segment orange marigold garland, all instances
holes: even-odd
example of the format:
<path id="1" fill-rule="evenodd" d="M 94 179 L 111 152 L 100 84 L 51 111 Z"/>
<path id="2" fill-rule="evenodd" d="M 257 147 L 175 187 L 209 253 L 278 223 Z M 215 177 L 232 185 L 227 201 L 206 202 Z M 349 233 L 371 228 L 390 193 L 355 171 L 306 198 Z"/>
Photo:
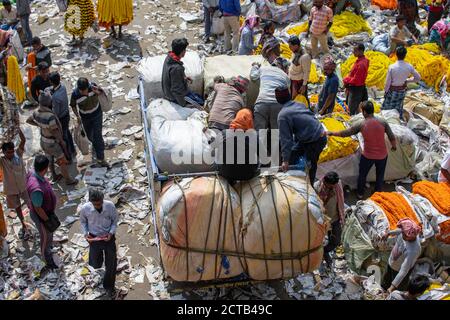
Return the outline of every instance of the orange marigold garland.
<path id="1" fill-rule="evenodd" d="M 421 181 L 413 184 L 413 193 L 418 194 L 425 198 L 429 200 L 432 204 L 440 213 L 450 217 L 450 184 L 445 182 L 438 183 L 427 181 Z M 436 236 L 438 240 L 450 245 L 450 219 L 444 222 L 439 224 L 440 230 L 440 234 Z"/>
<path id="2" fill-rule="evenodd" d="M 397 224 L 400 219 L 405 218 L 409 218 L 415 222 L 419 225 L 421 224 L 413 210 L 404 197 L 400 194 L 396 192 L 376 192 L 369 198 L 373 201 L 379 206 L 381 207 L 387 218 L 389 222 L 390 230 L 394 230 L 397 229 Z"/>
<path id="3" fill-rule="evenodd" d="M 450 216 L 450 184 L 445 182 L 438 183 L 427 181 L 421 181 L 414 184 L 412 189 L 414 194 L 418 194 L 425 198 L 429 200 L 436 209 L 441 213 L 447 216 Z"/>

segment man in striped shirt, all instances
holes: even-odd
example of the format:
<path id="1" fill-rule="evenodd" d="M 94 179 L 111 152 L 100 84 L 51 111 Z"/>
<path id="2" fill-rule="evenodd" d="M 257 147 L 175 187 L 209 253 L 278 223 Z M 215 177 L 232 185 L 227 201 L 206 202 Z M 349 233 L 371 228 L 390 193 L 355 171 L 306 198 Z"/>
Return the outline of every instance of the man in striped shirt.
<path id="1" fill-rule="evenodd" d="M 103 120 L 103 113 L 99 101 L 98 95 L 101 93 L 102 89 L 94 83 L 90 83 L 87 78 L 80 78 L 77 82 L 77 88 L 73 91 L 70 102 L 73 111 L 77 117 L 79 124 L 83 123 L 83 127 L 90 142 L 92 143 L 98 166 L 107 167 L 109 166 L 105 159 L 104 151 L 105 147 L 102 134 Z"/>
<path id="2" fill-rule="evenodd" d="M 319 53 L 318 49 L 318 45 L 320 42 L 320 48 L 321 52 L 325 53 L 329 53 L 329 49 L 327 41 L 327 34 L 332 24 L 333 17 L 333 13 L 332 9 L 327 6 L 324 6 L 324 0 L 314 0 L 313 4 L 314 4 L 313 8 L 311 9 L 309 21 L 309 26 L 307 35 L 311 34 L 311 42 L 312 52 L 313 58 L 317 58 Z"/>

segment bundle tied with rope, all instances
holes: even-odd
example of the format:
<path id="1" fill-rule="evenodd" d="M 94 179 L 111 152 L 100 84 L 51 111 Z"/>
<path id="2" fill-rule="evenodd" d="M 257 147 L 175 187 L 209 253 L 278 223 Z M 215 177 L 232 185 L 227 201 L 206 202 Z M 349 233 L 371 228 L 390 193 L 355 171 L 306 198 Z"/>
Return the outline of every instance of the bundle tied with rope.
<path id="1" fill-rule="evenodd" d="M 321 263 L 323 251 L 322 244 L 328 223 L 322 213 L 322 206 L 317 196 L 305 179 L 284 174 L 277 175 L 257 177 L 249 181 L 239 183 L 235 189 L 219 176 L 204 177 L 173 180 L 165 186 L 157 207 L 157 221 L 160 238 L 161 257 L 165 271 L 173 280 L 194 282 L 230 278 L 244 274 L 255 280 L 280 279 L 315 270 Z"/>

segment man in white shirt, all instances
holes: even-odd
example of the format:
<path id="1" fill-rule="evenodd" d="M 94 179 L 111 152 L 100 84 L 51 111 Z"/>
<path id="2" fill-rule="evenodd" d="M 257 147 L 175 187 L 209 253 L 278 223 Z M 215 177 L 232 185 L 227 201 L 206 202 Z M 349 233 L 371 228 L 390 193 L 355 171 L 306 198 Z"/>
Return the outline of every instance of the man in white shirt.
<path id="1" fill-rule="evenodd" d="M 93 188 L 89 190 L 89 202 L 82 206 L 80 212 L 80 222 L 81 228 L 86 239 L 90 243 L 89 258 L 89 265 L 97 269 L 102 267 L 105 260 L 105 273 L 103 281 L 103 286 L 106 290 L 108 295 L 112 298 L 115 292 L 115 285 L 117 262 L 115 236 L 118 220 L 118 215 L 114 204 L 110 201 L 104 200 L 104 195 L 102 191 L 98 189 Z"/>
<path id="2" fill-rule="evenodd" d="M 401 119 L 403 119 L 403 104 L 407 88 L 407 83 L 414 82 L 416 83 L 420 81 L 421 77 L 412 65 L 404 61 L 408 50 L 404 47 L 397 47 L 396 53 L 398 61 L 390 66 L 389 65 L 385 86 L 385 95 L 382 107 L 383 110 L 387 110 L 396 109 L 399 113 Z M 409 78 L 412 74 L 413 78 Z"/>
<path id="3" fill-rule="evenodd" d="M 441 169 L 439 173 L 438 180 L 440 182 L 446 182 L 450 183 L 450 147 L 449 147 L 445 155 L 441 164 Z"/>
<path id="4" fill-rule="evenodd" d="M 396 25 L 392 27 L 389 34 L 390 38 L 390 53 L 395 52 L 396 48 L 402 46 L 408 46 L 414 43 L 418 43 L 417 39 L 409 30 L 406 26 L 406 18 L 403 16 L 396 16 Z"/>
<path id="5" fill-rule="evenodd" d="M 388 269 L 383 280 L 382 286 L 389 294 L 396 290 L 406 290 L 407 286 L 408 286 L 410 273 L 421 253 L 421 248 L 419 236 L 421 232 L 421 227 L 415 222 L 408 218 L 400 219 L 397 225 L 398 229 L 386 233 L 383 238 L 385 239 L 390 235 L 397 235 L 397 239 L 389 258 Z"/>

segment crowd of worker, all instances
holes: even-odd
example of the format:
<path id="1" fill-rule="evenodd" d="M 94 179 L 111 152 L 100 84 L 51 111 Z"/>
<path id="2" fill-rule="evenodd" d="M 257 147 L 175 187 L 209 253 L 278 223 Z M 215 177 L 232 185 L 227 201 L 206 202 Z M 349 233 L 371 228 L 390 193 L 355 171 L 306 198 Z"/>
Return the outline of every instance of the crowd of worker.
<path id="1" fill-rule="evenodd" d="M 8 0 L 2 0 L 3 7 L 0 11 L 1 84 L 6 86 L 7 73 L 6 60 L 12 53 L 12 38 L 14 30 L 20 33 L 25 58 L 24 64 L 28 77 L 28 100 L 23 104 L 24 108 L 35 108 L 25 123 L 40 128 L 40 145 L 42 153 L 35 156 L 32 169 L 25 166 L 24 157 L 26 139 L 21 127 L 17 128 L 20 143 L 3 139 L 1 147 L 3 154 L 0 159 L 0 168 L 7 208 L 15 211 L 22 224 L 18 237 L 25 241 L 32 240 L 32 233 L 29 226 L 25 221 L 23 207 L 26 206 L 39 234 L 40 252 L 47 270 L 59 269 L 63 266 L 55 264 L 52 250 L 54 233 L 61 223 L 55 213 L 58 200 L 52 184 L 57 183 L 63 178 L 66 186 L 78 185 L 78 180 L 74 178 L 71 165 L 77 163 L 77 152 L 71 130 L 71 109 L 83 134 L 92 145 L 92 167 L 110 167 L 105 158 L 105 146 L 102 134 L 103 122 L 103 110 L 102 101 L 112 102 L 103 88 L 85 78 L 79 78 L 73 92 L 69 95 L 59 72 L 52 70 L 52 51 L 42 43 L 40 38 L 33 35 L 29 21 L 31 12 L 29 0 L 16 0 L 15 6 Z M 90 245 L 89 264 L 95 268 L 101 268 L 104 260 L 106 272 L 103 285 L 110 297 L 114 297 L 117 259 L 116 254 L 115 234 L 118 220 L 117 212 L 113 203 L 104 199 L 103 190 L 94 188 L 89 190 L 89 202 L 83 205 L 80 212 L 80 219 L 82 231 Z M 133 9 L 132 0 L 124 1 L 124 6 L 117 6 L 117 1 L 99 1 L 98 6 L 99 25 L 111 30 L 111 37 L 122 38 L 122 26 L 127 25 L 133 19 Z M 66 29 L 73 37 L 78 36 L 82 39 L 88 28 L 93 26 L 95 20 L 89 20 L 94 14 L 92 0 L 67 0 L 60 9 L 65 11 L 66 21 L 74 14 L 67 8 L 78 5 L 81 10 L 81 23 L 74 26 L 66 24 Z M 114 25 L 119 26 L 119 36 L 115 32 Z M 46 177 L 50 171 L 51 183 Z M 74 40 L 70 45 L 81 44 Z"/>
<path id="2" fill-rule="evenodd" d="M 369 100 L 365 82 L 368 74 L 369 61 L 365 56 L 365 46 L 362 42 L 354 46 L 353 53 L 357 59 L 349 75 L 343 79 L 350 115 L 362 113 L 364 120 L 341 132 L 327 132 L 317 118 L 332 112 L 340 89 L 336 63 L 330 53 L 328 33 L 333 21 L 333 15 L 342 12 L 346 1 L 324 4 L 324 0 L 315 0 L 309 16 L 308 36 L 311 40 L 311 50 L 302 45 L 298 36 L 290 36 L 289 46 L 293 54 L 292 62 L 281 57 L 280 43 L 274 35 L 275 25 L 270 21 L 263 22 L 258 16 L 247 17 L 241 28 L 239 21 L 241 10 L 239 0 L 203 0 L 205 19 L 205 42 L 210 41 L 212 17 L 217 10 L 224 16 L 225 34 L 224 52 L 229 54 L 250 55 L 260 44 L 264 64 L 254 64 L 248 74 L 227 79 L 217 78 L 214 85 L 213 99 L 205 99 L 190 90 L 189 85 L 193 80 L 186 76 L 182 60 L 189 45 L 187 38 L 174 39 L 162 70 L 162 88 L 165 99 L 185 107 L 204 108 L 209 103 L 209 128 L 217 130 L 279 130 L 281 170 L 285 172 L 305 159 L 309 180 L 322 200 L 331 224 L 324 256 L 325 264 L 331 267 L 334 250 L 339 246 L 345 218 L 345 200 L 339 172 L 328 172 L 321 181 L 316 179 L 317 163 L 329 136 L 349 137 L 361 132 L 364 142 L 359 167 L 357 198 L 364 199 L 367 175 L 372 167 L 376 167 L 375 191 L 382 191 L 389 147 L 394 151 L 397 147 L 396 139 L 388 123 L 374 116 L 374 104 Z M 105 146 L 102 135 L 103 113 L 100 100 L 106 96 L 105 90 L 85 78 L 79 78 L 70 98 L 58 72 L 52 71 L 51 50 L 37 37 L 33 37 L 29 25 L 30 8 L 28 0 L 17 0 L 15 8 L 6 0 L 0 14 L 1 21 L 0 42 L 3 57 L 8 56 L 9 38 L 7 33 L 10 28 L 22 28 L 26 39 L 24 46 L 31 46 L 26 67 L 29 76 L 30 104 L 38 107 L 27 120 L 27 124 L 40 127 L 42 154 L 35 157 L 33 168 L 26 168 L 23 160 L 25 137 L 19 128 L 20 143 L 17 147 L 11 140 L 2 144 L 3 155 L 0 160 L 8 208 L 16 211 L 23 225 L 18 237 L 26 240 L 31 236 L 22 211 L 23 201 L 29 209 L 31 218 L 39 231 L 41 254 L 49 269 L 57 269 L 51 250 L 53 233 L 59 225 L 55 212 L 57 200 L 52 185 L 46 177 L 48 170 L 54 183 L 63 178 L 67 186 L 79 183 L 71 174 L 70 165 L 76 161 L 76 149 L 70 129 L 70 107 L 93 147 L 92 158 L 96 166 L 109 167 L 105 157 Z M 82 231 L 90 245 L 89 264 L 96 268 L 101 267 L 104 259 L 106 268 L 104 287 L 112 293 L 114 289 L 116 260 L 115 232 L 118 218 L 115 206 L 105 199 L 101 190 L 93 189 L 89 191 L 89 202 L 82 207 L 80 217 Z M 390 33 L 391 45 L 389 54 L 395 54 L 398 61 L 389 67 L 382 110 L 396 110 L 403 119 L 403 103 L 409 82 L 419 82 L 420 76 L 412 66 L 404 61 L 410 44 L 418 41 L 419 36 L 412 20 L 416 18 L 417 2 L 413 11 L 409 1 L 399 1 L 399 14 Z M 428 287 L 430 281 L 422 276 L 408 277 L 421 251 L 419 240 L 420 228 L 413 220 L 403 219 L 397 224 L 399 229 L 384 236 L 397 235 L 397 240 L 389 259 L 389 270 L 383 285 L 390 294 L 389 299 L 414 299 Z M 247 160 L 242 164 L 224 162 L 218 166 L 219 173 L 231 182 L 250 179 L 259 174 L 259 166 L 251 161 L 248 141 L 244 148 Z M 310 109 L 308 86 L 312 59 L 323 57 L 323 70 L 327 78 L 320 91 L 318 104 L 315 110 Z M 68 4 L 81 6 L 82 24 L 76 28 L 70 25 L 66 16 L 66 30 L 75 38 L 83 39 L 85 31 L 94 24 L 93 4 L 91 0 L 68 0 Z M 430 39 L 446 49 L 449 30 L 446 22 L 438 12 L 430 10 L 429 22 L 436 22 L 430 28 Z M 122 33 L 122 26 L 130 22 L 129 11 L 133 3 L 129 1 L 126 11 L 117 13 L 120 19 L 105 20 L 105 12 L 99 12 L 100 26 L 111 28 L 112 36 L 117 37 L 114 25 L 120 26 L 118 38 Z M 251 81 L 260 81 L 259 93 L 254 108 L 247 108 L 244 97 Z M 448 150 L 439 176 L 440 181 L 450 181 L 450 154 Z M 109 12 L 114 8 L 123 8 L 100 0 L 98 7 Z M 259 43 L 255 44 L 256 29 L 263 23 L 263 33 Z M 356 14 L 361 14 L 361 5 L 358 0 L 351 0 Z M 385 142 L 385 133 L 390 140 L 388 147 Z"/>
<path id="3" fill-rule="evenodd" d="M 231 78 L 227 82 L 220 78 L 215 79 L 213 97 L 204 107 L 203 98 L 189 90 L 190 79 L 185 75 L 182 60 L 189 45 L 187 39 L 175 39 L 164 64 L 162 83 L 165 98 L 182 106 L 209 110 L 209 128 L 217 130 L 246 131 L 279 130 L 281 170 L 285 172 L 299 163 L 301 158 L 306 159 L 309 179 L 324 203 L 326 214 L 331 220 L 331 229 L 328 234 L 328 243 L 324 250 L 324 260 L 329 267 L 332 263 L 332 252 L 340 245 L 342 229 L 344 222 L 344 195 L 338 172 L 329 172 L 323 179 L 316 181 L 317 164 L 321 153 L 327 144 L 327 136 L 349 137 L 361 133 L 365 142 L 360 159 L 356 195 L 358 199 L 364 199 L 367 175 L 372 167 L 376 168 L 375 192 L 382 191 L 389 147 L 393 152 L 397 151 L 397 141 L 388 123 L 375 115 L 374 104 L 369 100 L 366 82 L 370 62 L 365 56 L 365 46 L 362 42 L 354 46 L 353 53 L 357 59 L 348 75 L 343 80 L 350 115 L 362 114 L 364 119 L 346 130 L 338 132 L 326 132 L 318 118 L 333 112 L 339 88 L 339 79 L 335 71 L 337 66 L 329 50 L 328 33 L 333 22 L 333 15 L 342 11 L 346 1 L 339 1 L 333 10 L 321 0 L 314 0 L 314 5 L 310 12 L 307 35 L 311 40 L 311 50 L 301 44 L 299 37 L 291 36 L 288 41 L 293 57 L 290 62 L 281 56 L 280 41 L 274 36 L 275 26 L 272 21 L 264 22 L 259 43 L 255 43 L 256 30 L 262 22 L 258 16 L 247 17 L 243 25 L 239 29 L 240 2 L 232 0 L 204 1 L 205 23 L 205 41 L 210 42 L 211 20 L 216 9 L 224 16 L 225 28 L 224 54 L 252 55 L 259 45 L 265 62 L 261 64 L 254 63 L 249 74 Z M 409 83 L 417 83 L 422 79 L 413 66 L 405 61 L 409 45 L 418 43 L 419 33 L 414 26 L 417 10 L 409 1 L 399 1 L 399 13 L 389 34 L 390 46 L 387 55 L 396 55 L 397 61 L 389 67 L 384 88 L 385 95 L 381 110 L 396 110 L 404 124 L 403 104 Z M 389 259 L 389 269 L 382 285 L 390 294 L 389 299 L 413 299 L 430 285 L 428 279 L 421 276 L 409 277 L 421 251 L 419 239 L 421 228 L 409 218 L 398 221 L 398 229 L 383 236 L 384 241 L 391 234 L 398 237 Z M 247 142 L 241 150 L 245 150 L 245 163 L 238 165 L 235 158 L 227 162 L 223 157 L 223 164 L 218 165 L 219 173 L 232 183 L 238 180 L 249 180 L 258 174 L 259 170 L 252 160 L 258 155 L 250 154 L 250 147 Z M 322 68 L 327 78 L 320 91 L 318 104 L 314 111 L 310 106 L 308 88 L 312 59 L 322 57 Z M 434 22 L 436 26 L 430 25 L 430 41 L 434 41 L 434 33 L 445 20 L 441 20 L 442 13 L 446 8 L 445 3 L 432 3 L 434 7 L 442 9 L 441 15 L 434 15 L 430 9 L 429 23 Z M 259 81 L 259 93 L 253 108 L 246 107 L 244 97 L 251 81 Z M 449 181 L 449 149 L 442 164 L 439 181 Z M 356 0 L 351 2 L 356 14 L 361 14 L 361 4 Z M 445 32 L 440 45 L 445 50 Z M 385 142 L 385 133 L 390 142 L 388 147 Z M 265 145 L 270 150 L 270 142 Z"/>

